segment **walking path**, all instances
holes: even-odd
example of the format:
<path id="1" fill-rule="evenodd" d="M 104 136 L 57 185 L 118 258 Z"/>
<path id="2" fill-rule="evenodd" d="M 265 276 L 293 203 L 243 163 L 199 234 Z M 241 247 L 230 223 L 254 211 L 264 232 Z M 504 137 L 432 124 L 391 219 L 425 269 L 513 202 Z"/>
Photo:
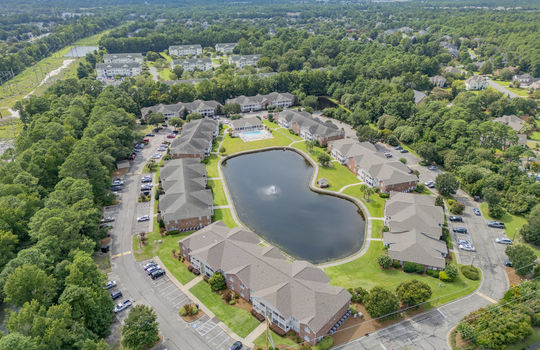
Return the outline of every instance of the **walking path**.
<path id="1" fill-rule="evenodd" d="M 245 342 L 252 343 L 262 334 L 264 333 L 267 327 L 267 321 L 264 321 L 258 326 L 249 334 L 245 337 Z"/>
<path id="2" fill-rule="evenodd" d="M 338 192 L 341 193 L 346 189 L 350 187 L 363 184 L 363 182 L 357 182 L 359 183 L 355 183 L 343 186 Z"/>

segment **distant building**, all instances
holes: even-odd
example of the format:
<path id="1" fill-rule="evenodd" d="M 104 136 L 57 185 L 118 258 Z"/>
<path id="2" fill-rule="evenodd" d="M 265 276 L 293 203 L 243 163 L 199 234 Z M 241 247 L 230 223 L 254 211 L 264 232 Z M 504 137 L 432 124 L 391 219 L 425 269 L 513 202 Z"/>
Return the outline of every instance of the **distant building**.
<path id="1" fill-rule="evenodd" d="M 414 96 L 414 101 L 416 105 L 420 104 L 427 96 L 424 92 L 416 90 L 413 90 Z"/>
<path id="2" fill-rule="evenodd" d="M 188 59 L 180 59 L 172 61 L 172 68 L 177 66 L 181 66 L 184 71 L 195 71 L 193 70 L 206 71 L 210 70 L 214 67 L 210 58 L 190 58 L 192 59 L 186 58 Z"/>
<path id="3" fill-rule="evenodd" d="M 494 122 L 500 123 L 509 126 L 513 130 L 518 133 L 518 144 L 526 147 L 527 139 L 527 135 L 521 132 L 525 125 L 525 121 L 515 115 L 504 115 L 501 117 L 493 119 L 493 123 Z"/>
<path id="4" fill-rule="evenodd" d="M 187 45 L 169 46 L 169 55 L 179 56 L 198 55 L 202 54 L 202 47 L 199 43 L 194 45 Z"/>
<path id="5" fill-rule="evenodd" d="M 442 88 L 444 87 L 446 83 L 446 79 L 442 76 L 439 75 L 431 77 L 429 79 L 432 84 L 437 87 Z"/>
<path id="6" fill-rule="evenodd" d="M 292 130 L 303 138 L 309 141 L 316 140 L 321 145 L 326 145 L 328 142 L 344 138 L 345 134 L 343 129 L 339 129 L 336 125 L 330 122 L 324 122 L 317 118 L 312 117 L 312 115 L 306 112 L 300 112 L 293 110 L 286 110 L 276 114 L 275 119 L 279 125 L 287 129 L 291 129 Z"/>
<path id="7" fill-rule="evenodd" d="M 144 60 L 142 54 L 140 53 L 120 53 L 116 54 L 104 54 L 103 57 L 104 63 L 131 63 L 135 62 L 141 64 L 142 64 L 143 60 Z"/>
<path id="8" fill-rule="evenodd" d="M 440 42 L 440 46 L 448 50 L 449 54 L 453 56 L 454 57 L 458 57 L 459 53 L 457 46 L 454 44 L 446 42 Z"/>
<path id="9" fill-rule="evenodd" d="M 466 90 L 482 90 L 487 88 L 488 86 L 488 82 L 486 77 L 478 75 L 474 75 L 466 80 L 465 83 Z"/>
<path id="10" fill-rule="evenodd" d="M 235 103 L 239 104 L 242 112 L 250 112 L 262 110 L 267 108 L 270 106 L 274 107 L 287 108 L 294 105 L 295 101 L 295 96 L 289 93 L 281 93 L 273 92 L 266 95 L 260 95 L 252 96 L 248 97 L 243 95 L 235 98 L 226 100 L 226 104 L 230 104 Z"/>
<path id="11" fill-rule="evenodd" d="M 195 100 L 195 101 L 187 103 L 180 102 L 175 104 L 159 104 L 154 106 L 142 108 L 140 113 L 145 120 L 151 112 L 160 113 L 164 115 L 166 119 L 173 117 L 180 117 L 184 114 L 184 110 L 186 110 L 188 114 L 194 113 L 198 113 L 205 117 L 211 117 L 215 115 L 215 112 L 218 106 L 221 107 L 220 103 L 214 100 L 205 101 L 201 100 Z"/>
<path id="12" fill-rule="evenodd" d="M 512 79 L 512 80 L 520 83 L 520 86 L 524 87 L 528 87 L 529 85 L 534 83 L 538 81 L 540 81 L 540 78 L 535 78 L 529 74 L 523 74 L 521 75 L 514 75 Z"/>
<path id="13" fill-rule="evenodd" d="M 229 59 L 229 64 L 233 64 L 237 66 L 240 69 L 246 66 L 256 66 L 258 61 L 261 57 L 261 55 L 243 55 L 239 56 L 231 56 Z"/>
<path id="14" fill-rule="evenodd" d="M 452 66 L 449 66 L 444 68 L 444 73 L 451 74 L 459 75 L 464 74 L 462 73 L 464 72 L 457 68 Z"/>
<path id="15" fill-rule="evenodd" d="M 175 138 L 171 144 L 170 153 L 171 158 L 175 159 L 182 158 L 197 158 L 201 160 L 210 155 L 212 147 L 213 141 L 219 134 L 219 123 L 212 119 L 204 118 L 202 119 L 194 120 L 187 123 L 183 126 L 179 137 Z"/>
<path id="16" fill-rule="evenodd" d="M 140 63 L 134 62 L 129 63 L 97 63 L 96 65 L 97 79 L 103 81 L 103 80 L 114 79 L 117 77 L 132 77 L 141 74 L 142 68 Z"/>
<path id="17" fill-rule="evenodd" d="M 261 120 L 256 117 L 249 117 L 247 118 L 242 118 L 235 120 L 231 120 L 232 134 L 233 136 L 237 136 L 241 133 L 246 132 L 251 132 L 260 130 L 264 130 L 265 128 Z"/>
<path id="18" fill-rule="evenodd" d="M 219 43 L 215 45 L 215 48 L 216 52 L 219 52 L 223 54 L 227 54 L 232 53 L 237 44 L 238 43 Z"/>

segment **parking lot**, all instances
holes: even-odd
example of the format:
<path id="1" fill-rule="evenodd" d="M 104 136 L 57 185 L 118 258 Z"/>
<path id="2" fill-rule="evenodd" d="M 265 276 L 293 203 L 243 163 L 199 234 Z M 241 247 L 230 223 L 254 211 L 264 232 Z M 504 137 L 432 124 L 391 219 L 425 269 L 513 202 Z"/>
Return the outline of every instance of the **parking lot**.
<path id="1" fill-rule="evenodd" d="M 203 340 L 214 349 L 219 350 L 228 350 L 229 348 L 235 341 L 231 338 L 219 327 L 215 321 L 210 319 L 206 314 L 203 317 L 189 325 L 193 331 L 199 335 Z M 248 349 L 245 346 L 244 349 Z"/>

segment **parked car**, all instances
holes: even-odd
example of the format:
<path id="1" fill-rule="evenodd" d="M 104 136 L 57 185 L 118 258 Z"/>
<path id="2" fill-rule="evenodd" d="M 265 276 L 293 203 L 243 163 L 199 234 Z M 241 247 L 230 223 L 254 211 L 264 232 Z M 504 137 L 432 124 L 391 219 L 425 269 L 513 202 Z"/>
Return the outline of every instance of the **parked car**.
<path id="1" fill-rule="evenodd" d="M 467 233 L 467 229 L 463 227 L 455 227 L 454 229 L 453 227 L 453 232 L 458 233 L 466 234 Z"/>
<path id="2" fill-rule="evenodd" d="M 488 223 L 487 223 L 489 227 L 498 228 L 504 229 L 505 228 L 505 224 L 501 222 L 495 221 L 488 221 Z"/>
<path id="3" fill-rule="evenodd" d="M 122 297 L 122 295 L 121 291 L 117 290 L 110 293 L 110 294 L 113 300 L 117 299 L 121 297 Z"/>
<path id="4" fill-rule="evenodd" d="M 123 180 L 116 178 L 118 179 L 115 179 L 112 183 L 112 185 L 124 185 L 124 181 Z"/>
<path id="5" fill-rule="evenodd" d="M 171 133 L 166 136 L 166 137 L 170 139 L 172 139 L 176 137 L 176 135 L 177 134 Z"/>
<path id="6" fill-rule="evenodd" d="M 147 137 L 153 137 L 156 135 L 151 133 L 150 133 L 145 135 Z"/>
<path id="7" fill-rule="evenodd" d="M 481 213 L 479 209 L 478 208 L 474 208 L 473 211 L 476 216 L 481 216 Z"/>
<path id="8" fill-rule="evenodd" d="M 167 150 L 167 147 L 161 146 L 156 150 L 159 152 L 163 152 Z"/>
<path id="9" fill-rule="evenodd" d="M 168 125 L 164 123 L 163 125 L 162 123 L 162 127 L 167 128 L 168 126 Z"/>
<path id="10" fill-rule="evenodd" d="M 408 153 L 409 151 L 405 149 L 402 149 L 401 148 L 400 153 Z"/>
<path id="11" fill-rule="evenodd" d="M 152 182 L 152 177 L 150 176 L 144 176 L 141 180 L 142 183 L 147 183 Z"/>
<path id="12" fill-rule="evenodd" d="M 118 185 L 114 185 L 112 186 L 111 187 L 111 191 L 117 192 L 122 190 L 122 186 Z"/>
<path id="13" fill-rule="evenodd" d="M 113 310 L 115 314 L 116 313 L 120 312 L 132 306 L 132 302 L 128 299 L 116 305 Z"/>
<path id="14" fill-rule="evenodd" d="M 156 279 L 164 275 L 165 275 L 165 271 L 160 268 L 157 268 L 159 269 L 153 271 L 150 275 L 150 276 L 152 279 Z"/>
<path id="15" fill-rule="evenodd" d="M 150 141 L 150 139 L 148 138 L 144 138 L 143 141 L 145 143 L 149 143 Z"/>
<path id="16" fill-rule="evenodd" d="M 426 182 L 425 181 L 425 186 L 429 188 L 433 188 L 435 187 L 434 182 L 435 181 L 430 180 Z"/>
<path id="17" fill-rule="evenodd" d="M 137 217 L 137 222 L 143 222 L 151 220 L 149 219 L 151 218 L 147 215 L 142 215 L 144 216 Z"/>
<path id="18" fill-rule="evenodd" d="M 466 251 L 476 252 L 474 251 L 476 251 L 475 247 L 471 245 L 466 245 L 467 244 L 463 245 L 459 245 L 459 249 Z"/>
<path id="19" fill-rule="evenodd" d="M 396 150 L 398 150 L 399 151 L 403 149 L 401 146 L 397 146 L 393 149 Z"/>
<path id="20" fill-rule="evenodd" d="M 512 245 L 512 243 L 511 239 L 504 237 L 500 237 L 502 238 L 496 238 L 496 243 L 508 245 Z"/>
<path id="21" fill-rule="evenodd" d="M 152 189 L 153 185 L 151 184 L 145 184 L 141 186 L 141 191 L 148 191 Z"/>
<path id="22" fill-rule="evenodd" d="M 116 218 L 112 217 L 108 216 L 110 217 L 106 217 L 101 220 L 101 223 L 106 223 L 113 222 L 116 220 L 114 219 Z"/>
<path id="23" fill-rule="evenodd" d="M 386 158 L 391 158 L 392 156 L 392 154 L 388 152 L 385 152 L 384 154 Z"/>
<path id="24" fill-rule="evenodd" d="M 143 266 L 144 269 L 148 268 L 148 267 L 157 265 L 158 264 L 153 261 L 151 261 L 149 262 Z"/>
<path id="25" fill-rule="evenodd" d="M 104 287 L 105 289 L 109 289 L 113 288 L 117 286 L 117 283 L 113 280 L 111 280 L 107 282 Z"/>
<path id="26" fill-rule="evenodd" d="M 463 218 L 460 216 L 450 216 L 449 219 L 450 221 L 455 222 L 463 222 Z"/>
<path id="27" fill-rule="evenodd" d="M 145 145 L 143 142 L 142 144 L 138 144 L 133 148 L 138 149 L 142 149 L 146 146 Z"/>
<path id="28" fill-rule="evenodd" d="M 471 245 L 471 242 L 468 241 L 463 239 L 459 239 L 458 242 L 459 245 Z"/>
<path id="29" fill-rule="evenodd" d="M 175 131 L 171 131 L 173 132 L 171 133 L 176 135 L 180 132 L 178 130 L 174 130 Z"/>
<path id="30" fill-rule="evenodd" d="M 432 165 L 428 167 L 428 169 L 434 171 L 438 170 L 437 166 L 433 165 Z"/>
<path id="31" fill-rule="evenodd" d="M 153 159 L 157 159 L 161 158 L 161 154 L 157 153 L 154 153 L 152 156 Z"/>
<path id="32" fill-rule="evenodd" d="M 146 269 L 147 274 L 150 275 L 155 271 L 159 270 L 161 269 L 159 265 L 153 265 Z"/>
<path id="33" fill-rule="evenodd" d="M 509 260 L 505 260 L 504 263 L 504 265 L 508 267 L 512 267 L 513 265 L 511 261 Z"/>
<path id="34" fill-rule="evenodd" d="M 241 350 L 243 348 L 243 344 L 239 341 L 236 342 L 232 345 L 230 346 L 229 350 Z"/>

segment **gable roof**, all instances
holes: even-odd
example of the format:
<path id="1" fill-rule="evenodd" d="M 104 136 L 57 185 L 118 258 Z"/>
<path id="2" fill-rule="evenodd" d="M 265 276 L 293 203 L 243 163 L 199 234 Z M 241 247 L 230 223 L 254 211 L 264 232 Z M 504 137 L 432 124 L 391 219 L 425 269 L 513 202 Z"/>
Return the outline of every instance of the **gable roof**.
<path id="1" fill-rule="evenodd" d="M 249 117 L 245 118 L 241 118 L 236 120 L 232 120 L 231 122 L 233 129 L 242 128 L 253 126 L 261 126 L 263 125 L 261 121 L 256 117 Z"/>
<path id="2" fill-rule="evenodd" d="M 515 115 L 502 115 L 504 116 L 493 119 L 493 122 L 496 122 L 501 123 L 508 126 L 514 130 L 515 131 L 519 133 L 523 127 L 525 123 L 524 121 Z"/>
<path id="3" fill-rule="evenodd" d="M 283 93 L 274 92 L 264 95 L 246 96 L 242 95 L 235 98 L 229 99 L 226 100 L 226 104 L 233 103 L 237 103 L 242 106 L 242 105 L 255 104 L 262 104 L 263 102 L 267 102 L 273 104 L 275 104 L 281 101 L 292 101 L 295 96 L 289 93 Z"/>
<path id="4" fill-rule="evenodd" d="M 344 130 L 340 129 L 334 124 L 330 122 L 324 122 L 317 118 L 312 117 L 312 115 L 304 111 L 300 112 L 293 110 L 286 110 L 277 114 L 276 118 L 287 121 L 291 126 L 296 123 L 301 130 L 307 130 L 312 135 L 316 137 L 327 138 L 344 135 Z"/>
<path id="5" fill-rule="evenodd" d="M 212 119 L 204 118 L 203 119 L 195 120 L 189 122 L 184 125 L 180 134 L 176 139 L 174 139 L 171 145 L 171 154 L 175 155 L 184 154 L 197 154 L 204 155 L 207 148 L 214 138 L 213 132 L 218 129 L 218 122 Z"/>
<path id="6" fill-rule="evenodd" d="M 353 156 L 355 163 L 358 167 L 368 173 L 373 177 L 381 181 L 386 185 L 390 185 L 418 181 L 415 175 L 409 173 L 409 168 L 399 161 L 388 160 L 381 152 L 368 152 Z"/>
<path id="7" fill-rule="evenodd" d="M 282 253 L 276 248 L 268 245 L 260 246 L 260 238 L 252 232 L 238 227 L 230 229 L 222 222 L 218 221 L 179 241 L 194 254 L 201 259 L 215 271 L 221 271 L 225 274 L 235 274 L 246 287 L 250 289 L 252 297 L 262 299 L 273 307 L 286 319 L 293 317 L 305 324 L 316 333 L 331 320 L 338 310 L 350 302 L 350 294 L 343 288 L 330 285 L 328 276 L 320 269 L 305 261 L 288 261 Z"/>
<path id="8" fill-rule="evenodd" d="M 355 140 L 351 139 L 340 139 L 338 140 L 330 141 L 329 144 L 332 148 L 338 150 L 343 156 L 348 157 L 352 157 L 363 154 L 372 152 L 376 152 L 377 150 L 374 145 L 368 142 L 359 142 Z"/>

